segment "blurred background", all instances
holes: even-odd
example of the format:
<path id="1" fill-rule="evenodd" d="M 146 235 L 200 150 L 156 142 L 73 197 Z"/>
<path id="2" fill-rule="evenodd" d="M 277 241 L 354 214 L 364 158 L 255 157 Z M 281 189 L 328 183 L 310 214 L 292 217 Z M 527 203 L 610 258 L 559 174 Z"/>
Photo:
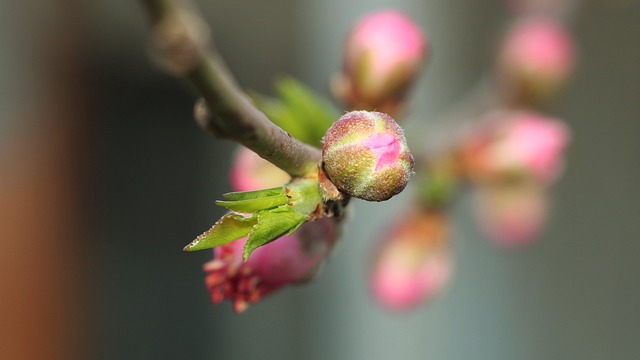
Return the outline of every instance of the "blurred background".
<path id="1" fill-rule="evenodd" d="M 234 144 L 209 137 L 191 120 L 195 95 L 180 81 L 161 72 L 149 59 L 147 20 L 139 3 L 128 1 L 30 0 L 0 3 L 0 295 L 0 359 L 632 359 L 640 358 L 640 194 L 636 188 L 640 182 L 640 0 L 584 0 L 571 25 L 580 54 L 578 70 L 567 92 L 548 112 L 569 122 L 574 132 L 565 175 L 555 188 L 554 207 L 548 225 L 536 243 L 520 251 L 504 250 L 486 241 L 472 220 L 470 199 L 464 198 L 455 207 L 453 238 L 457 265 L 452 283 L 436 300 L 408 313 L 390 313 L 370 300 L 366 283 L 374 242 L 387 220 L 403 208 L 406 193 L 380 205 L 355 202 L 353 214 L 344 227 L 343 239 L 315 282 L 281 291 L 237 316 L 228 303 L 213 307 L 203 283 L 202 264 L 210 258 L 210 252 L 184 253 L 180 249 L 224 213 L 213 201 L 230 189 L 227 172 Z M 384 0 L 274 0 L 266 2 L 238 1 L 198 1 L 213 30 L 215 42 L 242 86 L 271 94 L 271 82 L 276 74 L 290 73 L 327 96 L 327 79 L 339 69 L 343 40 L 353 22 L 371 10 L 394 7 L 409 13 L 428 33 L 434 53 L 410 101 L 411 122 L 427 122 L 449 106 L 493 66 L 496 44 L 510 16 L 504 1 Z"/>

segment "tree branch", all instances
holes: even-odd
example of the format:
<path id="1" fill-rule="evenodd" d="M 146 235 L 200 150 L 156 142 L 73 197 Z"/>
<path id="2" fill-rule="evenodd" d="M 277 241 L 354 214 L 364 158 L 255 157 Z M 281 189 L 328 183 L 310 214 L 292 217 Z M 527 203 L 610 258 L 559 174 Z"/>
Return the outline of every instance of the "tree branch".
<path id="1" fill-rule="evenodd" d="M 240 89 L 221 57 L 210 44 L 208 27 L 189 1 L 179 0 L 141 0 L 151 20 L 152 32 L 152 39 L 158 51 L 158 60 L 165 70 L 186 80 L 202 97 L 195 110 L 196 119 L 200 126 L 217 137 L 232 140 L 244 145 L 292 176 L 304 176 L 316 171 L 321 155 L 318 149 L 302 143 L 274 124 L 261 112 L 257 109 Z"/>

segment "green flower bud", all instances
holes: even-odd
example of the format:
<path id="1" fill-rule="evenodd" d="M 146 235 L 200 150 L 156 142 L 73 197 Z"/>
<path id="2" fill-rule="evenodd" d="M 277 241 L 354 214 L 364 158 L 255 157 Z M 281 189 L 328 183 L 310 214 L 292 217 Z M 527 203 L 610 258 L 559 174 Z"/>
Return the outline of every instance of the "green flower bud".
<path id="1" fill-rule="evenodd" d="M 363 111 L 354 111 L 346 114 L 333 124 L 326 134 L 323 140 L 323 168 L 327 176 L 336 187 L 348 195 L 370 201 L 384 201 L 399 193 L 404 189 L 413 170 L 414 160 L 408 149 L 403 131 L 393 118 L 383 113 Z"/>

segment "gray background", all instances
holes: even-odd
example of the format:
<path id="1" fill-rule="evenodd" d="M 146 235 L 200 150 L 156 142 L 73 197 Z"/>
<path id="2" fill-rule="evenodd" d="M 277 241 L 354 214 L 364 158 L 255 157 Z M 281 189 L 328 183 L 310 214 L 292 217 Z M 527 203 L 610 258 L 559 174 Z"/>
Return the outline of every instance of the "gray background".
<path id="1" fill-rule="evenodd" d="M 366 279 L 373 242 L 387 219 L 402 208 L 406 194 L 383 204 L 356 203 L 341 242 L 320 277 L 310 285 L 287 289 L 236 317 L 228 304 L 212 307 L 202 282 L 201 264 L 209 258 L 209 253 L 184 254 L 179 249 L 223 213 L 212 201 L 229 189 L 226 170 L 233 144 L 208 138 L 190 119 L 194 95 L 182 83 L 156 70 L 147 59 L 145 17 L 134 1 L 102 1 L 89 6 L 95 86 L 99 99 L 96 110 L 97 166 L 96 229 L 91 310 L 95 320 L 94 352 L 97 359 L 594 359 L 640 359 L 640 264 L 636 259 L 640 252 L 640 140 L 640 1 L 596 1 L 584 4 L 573 25 L 580 55 L 578 72 L 567 94 L 549 111 L 571 123 L 574 140 L 569 152 L 566 174 L 557 186 L 553 216 L 538 242 L 524 251 L 509 251 L 490 245 L 473 224 L 469 198 L 464 198 L 455 206 L 454 239 L 457 266 L 454 278 L 442 296 L 413 312 L 394 314 L 378 308 L 368 297 Z M 457 99 L 491 66 L 495 43 L 508 16 L 501 0 L 468 1 L 452 0 L 394 1 L 294 0 L 235 1 L 200 1 L 214 32 L 215 42 L 244 87 L 270 93 L 270 81 L 277 73 L 290 73 L 325 93 L 328 76 L 338 69 L 343 38 L 354 20 L 371 10 L 395 6 L 408 12 L 428 31 L 434 54 L 412 97 L 413 121 L 427 121 Z M 3 65 L 2 80 L 14 76 Z"/>

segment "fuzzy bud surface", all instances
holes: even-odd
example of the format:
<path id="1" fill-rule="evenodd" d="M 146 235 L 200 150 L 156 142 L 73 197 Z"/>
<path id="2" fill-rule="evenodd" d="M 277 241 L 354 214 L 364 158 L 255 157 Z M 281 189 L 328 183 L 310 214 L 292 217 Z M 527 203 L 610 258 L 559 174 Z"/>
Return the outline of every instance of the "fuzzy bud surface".
<path id="1" fill-rule="evenodd" d="M 322 150 L 323 158 L 323 168 L 329 178 L 340 190 L 349 195 L 369 201 L 384 201 L 401 192 L 405 187 L 413 170 L 414 160 L 408 149 L 403 131 L 397 123 L 389 116 L 380 112 L 354 111 L 346 114 L 333 124 L 324 137 Z"/>

